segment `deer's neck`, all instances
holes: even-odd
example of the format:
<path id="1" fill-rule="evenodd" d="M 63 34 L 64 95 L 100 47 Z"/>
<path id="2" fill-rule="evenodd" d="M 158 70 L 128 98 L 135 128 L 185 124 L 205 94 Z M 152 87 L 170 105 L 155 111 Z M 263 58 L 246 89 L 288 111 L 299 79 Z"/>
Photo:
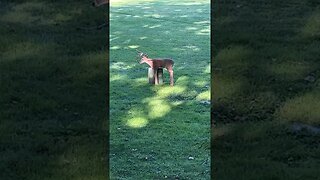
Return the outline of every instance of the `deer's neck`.
<path id="1" fill-rule="evenodd" d="M 146 58 L 144 58 L 145 63 L 147 63 L 152 69 L 153 67 L 153 63 L 152 59 Z"/>

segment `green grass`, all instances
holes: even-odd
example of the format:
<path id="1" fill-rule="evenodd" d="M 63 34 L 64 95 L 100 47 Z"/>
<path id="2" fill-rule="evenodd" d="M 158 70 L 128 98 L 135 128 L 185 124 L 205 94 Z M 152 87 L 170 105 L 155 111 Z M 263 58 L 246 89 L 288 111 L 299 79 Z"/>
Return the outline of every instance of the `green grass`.
<path id="1" fill-rule="evenodd" d="M 319 79 L 320 65 L 319 19 L 320 5 L 317 1 L 311 0 L 302 1 L 294 0 L 289 2 L 281 1 L 238 1 L 234 0 L 226 1 L 214 1 L 212 32 L 214 37 L 213 48 L 213 70 L 212 74 L 213 102 L 213 117 L 217 125 L 213 130 L 212 136 L 213 140 L 212 146 L 213 178 L 218 179 L 319 179 L 319 165 L 320 159 L 319 134 L 313 134 L 307 131 L 294 132 L 291 125 L 296 122 L 316 126 L 320 126 L 319 101 Z"/>
<path id="2" fill-rule="evenodd" d="M 107 166 L 107 138 L 106 101 L 105 97 L 106 91 L 105 83 L 106 71 L 106 30 L 81 30 L 77 27 L 91 27 L 104 22 L 106 15 L 106 9 L 92 7 L 89 1 L 39 1 L 35 0 L 29 1 L 17 0 L 13 1 L 1 1 L 0 12 L 0 99 L 1 109 L 0 118 L 1 122 L 0 129 L 0 179 L 106 179 L 108 175 Z"/>
<path id="3" fill-rule="evenodd" d="M 111 179 L 203 179 L 210 179 L 210 151 L 209 147 L 210 135 L 210 105 L 205 104 L 205 100 L 210 100 L 210 11 L 209 1 L 200 1 L 196 3 L 187 0 L 179 1 L 165 0 L 167 1 L 149 1 L 139 2 L 128 1 L 120 3 L 111 3 L 110 12 L 110 169 Z M 169 73 L 164 69 L 165 85 L 155 86 L 148 84 L 146 64 L 141 65 L 137 63 L 137 55 L 135 48 L 147 53 L 151 58 L 162 57 L 172 57 L 175 62 L 174 68 L 175 84 L 174 88 L 169 86 Z"/>

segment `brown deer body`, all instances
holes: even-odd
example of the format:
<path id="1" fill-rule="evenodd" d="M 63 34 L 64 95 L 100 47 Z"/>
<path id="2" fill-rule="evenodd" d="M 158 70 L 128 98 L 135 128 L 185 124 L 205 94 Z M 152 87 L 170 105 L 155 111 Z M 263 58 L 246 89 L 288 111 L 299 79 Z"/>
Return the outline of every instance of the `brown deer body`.
<path id="1" fill-rule="evenodd" d="M 148 58 L 147 54 L 140 52 L 139 53 L 139 57 L 141 58 L 140 63 L 141 64 L 145 63 L 149 65 L 154 71 L 155 84 L 159 84 L 158 74 L 158 69 L 161 68 L 166 68 L 169 73 L 170 77 L 170 85 L 172 86 L 174 85 L 173 68 L 174 62 L 172 59 L 166 58 L 160 58 L 152 59 Z"/>

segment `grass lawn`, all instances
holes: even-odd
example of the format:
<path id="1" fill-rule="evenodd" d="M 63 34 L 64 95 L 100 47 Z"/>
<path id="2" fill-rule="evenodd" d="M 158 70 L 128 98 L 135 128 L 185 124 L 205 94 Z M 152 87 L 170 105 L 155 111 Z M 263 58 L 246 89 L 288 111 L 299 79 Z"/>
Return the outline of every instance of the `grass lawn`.
<path id="1" fill-rule="evenodd" d="M 270 1 L 264 0 L 256 1 L 216 0 L 213 6 L 213 62 L 212 78 L 213 98 L 213 117 L 218 124 L 213 130 L 213 142 L 211 147 L 213 152 L 213 176 L 218 180 L 240 179 L 251 180 L 260 179 L 320 179 L 320 134 L 311 132 L 307 129 L 297 130 L 293 127 L 310 125 L 315 128 L 320 125 L 320 60 L 320 20 L 320 3 L 314 0 Z"/>
<path id="2" fill-rule="evenodd" d="M 80 179 L 107 179 L 107 142 L 106 97 L 106 46 L 106 29 L 82 29 L 88 27 L 93 27 L 105 21 L 106 13 L 106 7 L 95 8 L 91 6 L 90 1 L 71 1 L 31 0 L 27 1 L 17 0 L 2 0 L 0 4 L 0 100 L 1 107 L 0 114 L 0 179 L 4 180 L 9 179 L 57 179 L 61 180 Z"/>
<path id="3" fill-rule="evenodd" d="M 110 179 L 210 179 L 210 105 L 206 103 L 210 98 L 210 2 L 206 0 L 196 2 L 188 0 L 178 1 L 167 0 L 163 1 L 141 1 L 111 2 L 110 13 L 110 139 Z M 155 86 L 148 84 L 146 64 L 141 65 L 137 63 L 137 57 L 136 48 L 148 54 L 150 58 L 161 57 L 172 57 L 175 62 L 174 68 L 175 84 L 174 88 L 169 86 L 169 73 L 164 69 L 165 85 Z"/>

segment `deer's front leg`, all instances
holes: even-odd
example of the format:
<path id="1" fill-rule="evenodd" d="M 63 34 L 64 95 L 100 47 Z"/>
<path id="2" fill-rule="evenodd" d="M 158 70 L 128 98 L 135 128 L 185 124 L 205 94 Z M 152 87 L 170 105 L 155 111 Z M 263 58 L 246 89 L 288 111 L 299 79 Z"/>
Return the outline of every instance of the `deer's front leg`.
<path id="1" fill-rule="evenodd" d="M 169 71 L 170 77 L 170 85 L 173 86 L 174 84 L 173 70 L 171 70 Z"/>
<path id="2" fill-rule="evenodd" d="M 158 72 L 157 74 L 158 70 L 156 67 L 154 70 L 154 73 L 155 85 L 158 85 L 159 84 L 158 77 Z"/>

